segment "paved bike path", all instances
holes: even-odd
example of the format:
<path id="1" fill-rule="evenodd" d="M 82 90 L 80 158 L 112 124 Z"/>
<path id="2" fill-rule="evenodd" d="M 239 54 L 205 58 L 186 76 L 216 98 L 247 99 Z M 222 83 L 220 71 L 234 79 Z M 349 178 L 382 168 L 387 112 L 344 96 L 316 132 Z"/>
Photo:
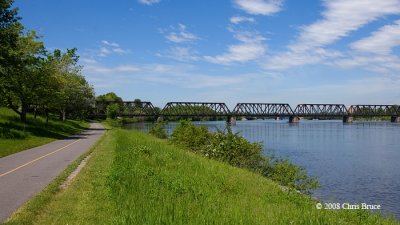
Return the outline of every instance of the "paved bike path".
<path id="1" fill-rule="evenodd" d="M 105 130 L 101 124 L 92 122 L 90 128 L 78 135 L 75 135 L 65 139 L 55 141 L 45 145 L 19 152 L 15 154 L 0 158 L 0 223 L 5 221 L 8 217 L 24 203 L 42 190 L 71 163 L 84 153 L 101 137 Z"/>

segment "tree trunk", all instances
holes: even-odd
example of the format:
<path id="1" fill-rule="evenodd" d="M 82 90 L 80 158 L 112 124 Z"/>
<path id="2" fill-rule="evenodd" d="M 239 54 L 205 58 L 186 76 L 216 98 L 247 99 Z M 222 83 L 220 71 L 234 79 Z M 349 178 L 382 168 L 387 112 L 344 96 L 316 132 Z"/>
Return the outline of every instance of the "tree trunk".
<path id="1" fill-rule="evenodd" d="M 28 108 L 27 104 L 22 103 L 24 104 L 21 105 L 21 109 L 20 118 L 23 123 L 24 129 L 25 131 L 26 124 L 26 120 L 27 108 Z"/>
<path id="2" fill-rule="evenodd" d="M 34 109 L 34 117 L 36 120 L 37 116 L 37 107 L 35 104 Z"/>
<path id="3" fill-rule="evenodd" d="M 45 109 L 45 111 L 46 123 L 48 123 L 49 119 L 49 114 L 48 109 Z"/>
<path id="4" fill-rule="evenodd" d="M 60 114 L 59 119 L 63 121 L 65 121 L 66 117 L 66 111 L 67 110 L 63 109 L 61 111 L 60 109 Z"/>

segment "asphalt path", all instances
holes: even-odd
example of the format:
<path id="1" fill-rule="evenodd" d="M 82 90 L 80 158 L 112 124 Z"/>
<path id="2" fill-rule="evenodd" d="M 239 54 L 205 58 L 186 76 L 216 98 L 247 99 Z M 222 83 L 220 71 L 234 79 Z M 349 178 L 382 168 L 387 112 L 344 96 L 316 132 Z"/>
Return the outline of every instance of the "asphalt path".
<path id="1" fill-rule="evenodd" d="M 23 204 L 43 189 L 71 163 L 84 153 L 101 137 L 104 132 L 104 127 L 98 123 L 91 123 L 90 128 L 78 135 L 75 135 L 65 139 L 55 141 L 45 145 L 37 147 L 4 157 L 0 159 L 0 223 L 5 221 L 9 216 Z"/>

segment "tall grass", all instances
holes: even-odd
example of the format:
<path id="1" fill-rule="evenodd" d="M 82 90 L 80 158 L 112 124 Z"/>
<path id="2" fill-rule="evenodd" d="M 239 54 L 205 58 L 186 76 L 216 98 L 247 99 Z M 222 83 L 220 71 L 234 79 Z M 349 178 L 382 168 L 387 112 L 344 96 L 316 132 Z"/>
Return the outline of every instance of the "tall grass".
<path id="1" fill-rule="evenodd" d="M 136 131 L 112 129 L 95 150 L 87 165 L 76 178 L 69 189 L 57 194 L 52 202 L 45 207 L 40 214 L 31 219 L 31 223 L 38 224 L 223 224 L 400 224 L 393 220 L 385 219 L 378 215 L 359 210 L 351 211 L 338 211 L 318 210 L 315 206 L 316 202 L 309 198 L 295 192 L 283 192 L 278 184 L 258 174 L 242 169 L 233 167 L 225 163 L 212 160 L 170 144 L 146 134 Z M 14 221 L 18 221 L 18 217 L 14 217 L 10 224 Z"/>

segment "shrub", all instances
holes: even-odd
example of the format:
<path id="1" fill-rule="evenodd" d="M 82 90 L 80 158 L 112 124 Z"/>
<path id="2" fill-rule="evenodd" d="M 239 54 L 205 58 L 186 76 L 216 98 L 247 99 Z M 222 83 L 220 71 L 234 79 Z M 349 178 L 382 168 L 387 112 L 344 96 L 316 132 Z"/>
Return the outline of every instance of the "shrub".
<path id="1" fill-rule="evenodd" d="M 258 173 L 290 188 L 309 194 L 311 189 L 318 189 L 318 180 L 308 176 L 305 169 L 286 160 L 269 156 L 267 157 L 263 156 L 263 147 L 258 143 L 251 143 L 237 133 L 233 133 L 229 125 L 225 131 L 219 131 L 211 134 L 206 127 L 197 127 L 189 121 L 181 121 L 172 134 L 171 141 L 174 143 L 204 155 L 209 158 L 226 162 L 235 167 L 245 168 Z"/>
<path id="2" fill-rule="evenodd" d="M 161 139 L 166 139 L 168 137 L 167 134 L 166 130 L 164 129 L 165 123 L 163 122 L 156 122 L 158 123 L 154 123 L 156 124 L 150 128 L 149 133 L 156 137 L 160 138 Z"/>
<path id="3" fill-rule="evenodd" d="M 180 121 L 180 122 L 171 135 L 171 141 L 174 143 L 186 148 L 188 148 L 194 151 L 201 151 L 209 142 L 212 135 L 209 133 L 207 128 L 205 127 L 197 127 L 189 121 L 183 120 L 184 121 Z"/>
<path id="4" fill-rule="evenodd" d="M 262 158 L 262 146 L 257 143 L 250 143 L 244 138 L 238 135 L 238 133 L 232 133 L 231 127 L 227 127 L 227 133 L 219 131 L 211 135 L 210 144 L 206 146 L 203 150 L 203 154 L 211 158 L 219 159 L 219 160 L 227 162 L 232 165 L 238 167 L 244 168 L 248 168 L 254 170 L 258 167 Z"/>
<path id="5" fill-rule="evenodd" d="M 111 104 L 107 106 L 106 111 L 107 118 L 114 119 L 117 117 L 119 108 L 118 104 Z"/>
<path id="6" fill-rule="evenodd" d="M 309 193 L 309 190 L 318 188 L 319 187 L 317 179 L 312 177 L 308 176 L 305 169 L 288 161 L 289 160 L 283 160 L 279 159 L 272 163 L 270 176 L 269 177 L 273 180 L 278 182 L 282 185 L 295 189 L 304 193 Z"/>

